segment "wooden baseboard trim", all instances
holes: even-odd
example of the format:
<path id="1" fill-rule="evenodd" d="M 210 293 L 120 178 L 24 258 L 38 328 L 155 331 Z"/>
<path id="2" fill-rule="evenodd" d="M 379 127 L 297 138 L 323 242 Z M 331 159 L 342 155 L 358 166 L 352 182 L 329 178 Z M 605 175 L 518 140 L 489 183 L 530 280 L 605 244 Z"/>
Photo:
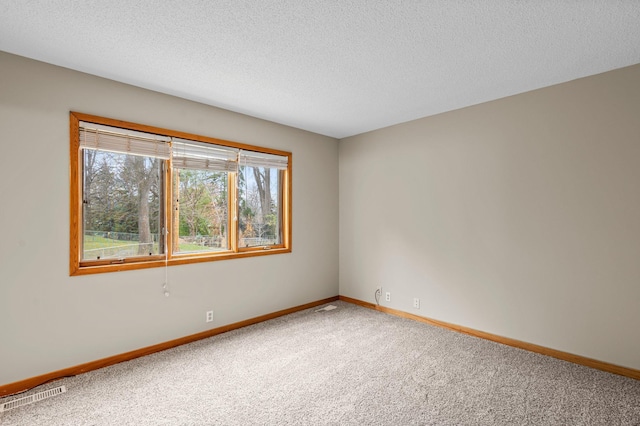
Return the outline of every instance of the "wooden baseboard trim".
<path id="1" fill-rule="evenodd" d="M 339 296 L 335 296 L 294 307 L 223 326 L 177 339 L 147 347 L 102 359 L 67 368 L 5 385 L 0 385 L 0 397 L 4 397 L 27 390 L 54 380 L 84 373 L 161 351 L 210 337 L 230 331 L 300 311 L 338 300 Z"/>
<path id="2" fill-rule="evenodd" d="M 345 296 L 339 296 L 339 300 L 354 304 L 393 315 L 440 327 L 473 336 L 548 356 L 573 363 L 615 374 L 640 380 L 640 370 L 624 367 L 593 359 L 521 341 L 484 332 L 466 327 L 424 317 L 398 310 L 355 299 Z"/>

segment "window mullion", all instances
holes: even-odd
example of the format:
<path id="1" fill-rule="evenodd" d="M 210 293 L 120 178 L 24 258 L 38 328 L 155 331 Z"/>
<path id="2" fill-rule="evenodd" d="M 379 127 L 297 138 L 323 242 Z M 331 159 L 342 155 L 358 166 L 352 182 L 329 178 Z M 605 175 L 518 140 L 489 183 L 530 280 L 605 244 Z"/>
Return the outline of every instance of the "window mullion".
<path id="1" fill-rule="evenodd" d="M 174 200 L 176 196 L 174 193 L 173 182 L 173 169 L 171 159 L 165 161 L 165 165 L 166 169 L 165 173 L 164 192 L 164 198 L 165 214 L 164 218 L 165 240 L 165 255 L 167 260 L 172 258 L 174 252 L 174 248 L 178 237 L 174 223 L 175 214 Z"/>
<path id="2" fill-rule="evenodd" d="M 229 172 L 228 175 L 228 218 L 228 231 L 229 247 L 233 253 L 238 252 L 239 220 L 238 215 L 239 217 L 238 182 L 238 172 Z"/>

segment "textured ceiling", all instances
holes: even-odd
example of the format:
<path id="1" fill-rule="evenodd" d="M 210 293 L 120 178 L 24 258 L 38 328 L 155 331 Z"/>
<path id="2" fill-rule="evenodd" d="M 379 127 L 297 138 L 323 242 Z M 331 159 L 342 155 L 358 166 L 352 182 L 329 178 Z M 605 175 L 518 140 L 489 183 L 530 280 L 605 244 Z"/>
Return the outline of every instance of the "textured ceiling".
<path id="1" fill-rule="evenodd" d="M 253 0 L 135 0 L 0 0 L 0 50 L 155 90 L 318 133 L 340 138 L 629 65 L 640 63 L 640 0 L 542 0 L 428 1 L 406 0 Z"/>

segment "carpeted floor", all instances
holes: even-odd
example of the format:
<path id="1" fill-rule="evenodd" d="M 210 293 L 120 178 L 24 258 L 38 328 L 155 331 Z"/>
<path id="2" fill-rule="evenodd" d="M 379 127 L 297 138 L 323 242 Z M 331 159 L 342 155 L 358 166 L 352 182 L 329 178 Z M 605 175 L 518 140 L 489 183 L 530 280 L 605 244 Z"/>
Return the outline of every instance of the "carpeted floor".
<path id="1" fill-rule="evenodd" d="M 640 425 L 640 381 L 607 373 L 341 302 L 333 302 L 337 309 L 324 312 L 307 310 L 135 360 L 41 386 L 23 395 L 0 399 L 4 402 L 56 386 L 66 385 L 67 393 L 0 414 L 0 425 L 379 425 Z"/>

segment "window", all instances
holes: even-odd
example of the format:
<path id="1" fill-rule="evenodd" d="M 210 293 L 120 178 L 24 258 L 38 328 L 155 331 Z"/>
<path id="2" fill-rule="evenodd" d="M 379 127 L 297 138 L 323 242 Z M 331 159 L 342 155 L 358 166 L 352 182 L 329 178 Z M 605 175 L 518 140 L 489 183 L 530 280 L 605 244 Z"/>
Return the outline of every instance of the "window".
<path id="1" fill-rule="evenodd" d="M 229 175 L 237 173 L 237 161 L 240 150 L 231 148 L 178 139 L 174 139 L 172 143 L 173 175 L 172 207 L 174 235 L 178 236 L 173 241 L 173 253 L 197 253 L 229 250 L 231 246 L 229 239 L 229 196 Z"/>
<path id="2" fill-rule="evenodd" d="M 287 152 L 76 113 L 71 113 L 71 182 L 70 275 L 117 271 L 287 252 L 291 252 L 291 154 Z"/>
<path id="3" fill-rule="evenodd" d="M 239 175 L 238 179 L 239 217 L 240 247 L 246 248 L 281 244 L 282 239 L 281 222 L 281 203 L 278 195 L 281 191 L 280 171 L 287 169 L 287 162 L 282 157 L 252 152 L 242 152 L 239 157 Z"/>

